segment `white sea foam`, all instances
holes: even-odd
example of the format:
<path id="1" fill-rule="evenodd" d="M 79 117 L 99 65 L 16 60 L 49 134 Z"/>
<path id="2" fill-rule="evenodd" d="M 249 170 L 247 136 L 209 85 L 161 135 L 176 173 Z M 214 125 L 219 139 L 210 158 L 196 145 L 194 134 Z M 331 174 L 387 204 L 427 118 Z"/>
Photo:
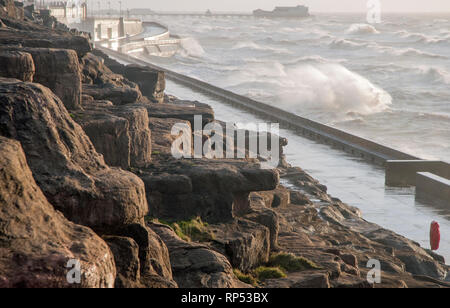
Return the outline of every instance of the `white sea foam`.
<path id="1" fill-rule="evenodd" d="M 450 73 L 445 70 L 441 68 L 436 67 L 424 66 L 420 66 L 416 69 L 418 69 L 419 73 L 426 77 L 426 81 L 437 82 L 446 84 L 450 84 Z"/>
<path id="2" fill-rule="evenodd" d="M 402 38 L 407 39 L 414 39 L 416 43 L 433 44 L 449 43 L 448 38 L 444 37 L 439 37 L 435 36 L 427 35 L 423 33 L 409 32 L 405 30 L 401 30 L 394 33 L 395 34 Z"/>
<path id="3" fill-rule="evenodd" d="M 347 33 L 352 34 L 379 34 L 380 32 L 373 26 L 369 24 L 353 24 L 347 29 Z"/>
<path id="4" fill-rule="evenodd" d="M 339 58 L 333 59 L 325 58 L 321 56 L 317 55 L 312 55 L 310 56 L 306 56 L 295 59 L 291 61 L 282 62 L 286 65 L 293 66 L 303 64 L 322 64 L 333 63 L 331 64 L 338 63 L 344 63 L 348 61 L 345 59 L 337 59 Z"/>
<path id="5" fill-rule="evenodd" d="M 261 51 L 268 51 L 281 54 L 287 54 L 291 53 L 288 49 L 272 47 L 267 45 L 265 46 L 258 44 L 252 41 L 241 41 L 236 44 L 231 48 L 234 50 L 245 49 Z"/>
<path id="6" fill-rule="evenodd" d="M 329 43 L 330 48 L 341 49 L 356 49 L 367 48 L 369 45 L 369 43 L 361 43 L 355 42 L 345 39 L 335 39 Z"/>
<path id="7" fill-rule="evenodd" d="M 418 33 L 410 32 L 405 30 L 401 30 L 394 33 L 402 38 L 406 38 L 421 39 L 425 39 L 429 38 L 424 34 L 422 33 Z"/>
<path id="8" fill-rule="evenodd" d="M 426 52 L 418 49 L 412 48 L 396 48 L 383 46 L 379 48 L 380 51 L 384 53 L 396 56 L 407 57 L 418 58 L 416 57 L 434 58 L 438 58 L 445 59 L 449 57 L 446 57 L 446 56 L 429 52 Z"/>
<path id="9" fill-rule="evenodd" d="M 349 70 L 342 65 L 337 63 L 316 62 L 304 63 L 291 66 L 285 66 L 276 62 L 264 65 L 254 65 L 246 66 L 244 73 L 238 73 L 231 78 L 235 82 L 241 80 L 241 88 L 244 83 L 246 88 L 260 84 L 271 84 L 270 88 L 278 99 L 278 103 L 286 109 L 296 113 L 301 113 L 306 109 L 324 110 L 328 113 L 334 113 L 336 118 L 345 117 L 349 113 L 364 115 L 375 113 L 385 110 L 392 102 L 392 98 L 387 92 L 375 85 L 365 78 Z M 233 86 L 240 86 L 236 82 Z M 252 82 L 248 83 L 250 78 Z"/>
<path id="10" fill-rule="evenodd" d="M 427 37 L 427 38 L 420 39 L 418 42 L 430 45 L 443 45 L 445 44 L 450 45 L 450 42 L 449 37 L 445 38 L 431 38 Z"/>

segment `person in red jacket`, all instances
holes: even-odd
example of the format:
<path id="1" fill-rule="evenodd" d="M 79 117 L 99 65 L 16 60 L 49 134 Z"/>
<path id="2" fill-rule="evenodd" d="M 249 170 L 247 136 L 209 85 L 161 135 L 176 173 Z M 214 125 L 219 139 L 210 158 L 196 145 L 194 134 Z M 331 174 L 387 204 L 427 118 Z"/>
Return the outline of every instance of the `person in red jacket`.
<path id="1" fill-rule="evenodd" d="M 439 249 L 440 239 L 440 227 L 438 223 L 439 222 L 434 221 L 431 223 L 430 232 L 430 242 L 431 250 L 433 250 L 434 251 Z"/>

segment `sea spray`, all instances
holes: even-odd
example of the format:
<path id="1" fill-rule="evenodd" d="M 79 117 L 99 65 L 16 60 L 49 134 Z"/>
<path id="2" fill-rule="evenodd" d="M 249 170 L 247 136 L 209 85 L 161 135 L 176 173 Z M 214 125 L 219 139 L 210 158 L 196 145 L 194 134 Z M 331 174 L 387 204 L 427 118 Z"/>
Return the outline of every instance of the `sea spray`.
<path id="1" fill-rule="evenodd" d="M 303 64 L 286 70 L 287 78 L 286 83 L 287 87 L 278 94 L 281 104 L 295 112 L 301 114 L 305 107 L 331 113 L 338 117 L 345 116 L 350 113 L 366 115 L 383 111 L 392 103 L 392 98 L 387 92 L 372 83 L 367 79 L 347 69 L 344 65 L 328 63 L 329 64 Z"/>
<path id="2" fill-rule="evenodd" d="M 340 63 L 335 63 L 319 57 L 305 57 L 290 64 L 284 64 L 274 61 L 263 63 L 252 62 L 243 66 L 242 70 L 236 71 L 229 77 L 225 78 L 224 83 L 226 87 L 239 89 L 245 88 L 247 92 L 241 93 L 271 103 L 275 103 L 289 111 L 302 115 L 307 110 L 312 110 L 326 114 L 332 115 L 332 119 L 345 117 L 350 113 L 366 115 L 383 111 L 392 103 L 392 98 L 388 93 L 365 78 L 349 70 Z M 266 90 L 261 91 L 264 84 Z M 260 93 L 265 93 L 267 99 Z"/>
<path id="3" fill-rule="evenodd" d="M 203 48 L 197 40 L 193 38 L 185 38 L 181 40 L 181 46 L 182 48 L 181 53 L 183 56 L 200 57 L 204 56 L 205 52 Z"/>

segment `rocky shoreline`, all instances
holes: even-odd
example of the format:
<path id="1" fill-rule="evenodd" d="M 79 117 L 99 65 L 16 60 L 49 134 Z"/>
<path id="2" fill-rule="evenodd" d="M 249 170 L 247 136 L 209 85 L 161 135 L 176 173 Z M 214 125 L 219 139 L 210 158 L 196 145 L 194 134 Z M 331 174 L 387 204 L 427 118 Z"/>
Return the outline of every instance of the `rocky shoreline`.
<path id="1" fill-rule="evenodd" d="M 164 72 L 133 65 L 124 66 L 93 47 L 87 35 L 63 26 L 50 17 L 32 14 L 9 0 L 2 0 L 0 7 L 0 287 L 234 288 L 239 287 L 304 288 L 441 287 L 449 287 L 449 268 L 441 257 L 414 242 L 362 219 L 360 211 L 327 194 L 327 188 L 299 168 L 291 166 L 284 160 L 283 149 L 288 140 L 282 139 L 279 148 L 280 162 L 276 169 L 262 169 L 259 158 L 228 159 L 174 159 L 170 153 L 174 138 L 170 131 L 175 123 L 183 123 L 192 129 L 195 115 L 202 115 L 202 124 L 221 123 L 210 106 L 199 102 L 183 101 L 165 93 Z M 367 263 L 376 258 L 381 264 L 381 283 L 369 283 Z M 73 284 L 66 278 L 69 260 L 79 261 L 82 280 Z"/>

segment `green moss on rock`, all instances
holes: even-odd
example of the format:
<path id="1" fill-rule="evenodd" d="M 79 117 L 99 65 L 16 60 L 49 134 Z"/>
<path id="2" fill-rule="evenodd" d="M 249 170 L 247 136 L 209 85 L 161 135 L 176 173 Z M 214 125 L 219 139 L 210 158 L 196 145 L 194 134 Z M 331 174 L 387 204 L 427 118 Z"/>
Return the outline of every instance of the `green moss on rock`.
<path id="1" fill-rule="evenodd" d="M 268 265 L 281 268 L 288 272 L 304 271 L 310 269 L 320 269 L 320 267 L 312 261 L 306 258 L 302 257 L 298 257 L 290 253 L 278 253 L 271 255 Z"/>
<path id="2" fill-rule="evenodd" d="M 256 268 L 255 271 L 254 271 L 258 280 L 263 281 L 270 279 L 285 278 L 286 276 L 285 272 L 279 267 L 267 267 L 263 266 Z"/>
<path id="3" fill-rule="evenodd" d="M 236 277 L 241 281 L 245 283 L 249 284 L 253 286 L 257 286 L 258 285 L 258 281 L 250 274 L 245 274 L 240 271 L 241 270 L 235 269 L 233 271 Z"/>

